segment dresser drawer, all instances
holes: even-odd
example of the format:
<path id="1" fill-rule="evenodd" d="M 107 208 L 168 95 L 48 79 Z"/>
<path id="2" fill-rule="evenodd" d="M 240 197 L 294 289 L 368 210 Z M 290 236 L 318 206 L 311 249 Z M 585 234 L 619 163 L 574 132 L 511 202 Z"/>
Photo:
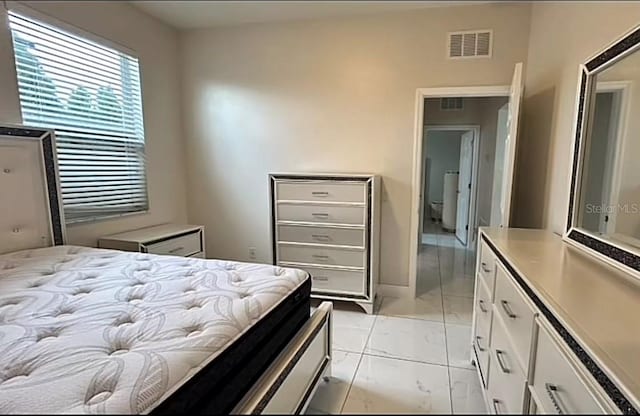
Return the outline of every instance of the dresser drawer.
<path id="1" fill-rule="evenodd" d="M 484 320 L 490 322 L 493 313 L 492 304 L 491 298 L 488 290 L 483 282 L 478 278 L 475 300 L 474 298 L 475 303 L 474 307 L 475 311 L 475 315 L 477 320 Z"/>
<path id="2" fill-rule="evenodd" d="M 278 200 L 306 201 L 349 202 L 358 203 L 365 203 L 366 199 L 366 185 L 362 183 L 346 182 L 342 183 L 338 182 L 320 181 L 301 181 L 299 182 L 278 182 L 276 191 Z"/>
<path id="3" fill-rule="evenodd" d="M 494 306 L 497 314 L 501 316 L 506 327 L 507 333 L 515 348 L 515 353 L 523 369 L 528 369 L 534 323 L 534 309 L 518 287 L 513 279 L 500 263 L 496 263 L 496 285 Z"/>
<path id="4" fill-rule="evenodd" d="M 324 292 L 347 293 L 362 295 L 366 294 L 365 279 L 364 271 L 359 271 L 341 270 L 325 268 L 305 267 L 304 270 L 311 274 L 312 280 L 312 290 Z"/>
<path id="5" fill-rule="evenodd" d="M 478 272 L 483 279 L 489 290 L 492 299 L 493 299 L 495 275 L 496 271 L 496 258 L 492 249 L 481 239 L 479 249 Z"/>
<path id="6" fill-rule="evenodd" d="M 526 377 L 524 372 L 520 367 L 512 344 L 507 334 L 505 324 L 499 315 L 494 314 L 491 339 L 490 374 L 488 393 L 489 404 L 492 412 L 496 414 L 508 413 L 511 414 L 521 414 L 525 409 L 525 405 Z"/>
<path id="7" fill-rule="evenodd" d="M 540 326 L 537 343 L 537 348 L 533 381 L 531 388 L 537 399 L 537 405 L 542 413 L 568 414 L 585 413 L 589 414 L 600 413 L 607 413 L 590 391 L 581 374 L 574 368 L 568 355 L 573 353 L 563 351 L 554 338 L 544 326 Z"/>
<path id="8" fill-rule="evenodd" d="M 364 260 L 364 250 L 354 249 L 345 249 L 315 246 L 292 245 L 280 243 L 278 245 L 280 262 L 294 263 L 313 264 L 354 267 L 363 268 L 365 263 Z"/>
<path id="9" fill-rule="evenodd" d="M 280 221 L 293 221 L 323 223 L 331 223 L 357 225 L 364 225 L 365 213 L 365 208 L 357 206 L 338 206 L 316 205 L 278 204 L 277 211 L 277 219 Z"/>
<path id="10" fill-rule="evenodd" d="M 202 251 L 200 232 L 195 232 L 189 234 L 152 244 L 146 245 L 147 252 L 153 254 L 167 255 L 184 256 L 191 256 Z"/>
<path id="11" fill-rule="evenodd" d="M 320 227 L 312 226 L 284 225 L 278 225 L 278 241 L 324 244 L 352 246 L 359 247 L 364 247 L 365 233 L 363 229 L 343 228 Z"/>
<path id="12" fill-rule="evenodd" d="M 485 387 L 489 380 L 489 367 L 490 353 L 491 331 L 491 316 L 492 312 L 490 308 L 489 308 L 485 317 L 481 312 L 476 313 L 475 318 L 476 319 L 474 328 L 473 345 L 476 352 L 477 360 L 477 364 L 482 374 Z"/>

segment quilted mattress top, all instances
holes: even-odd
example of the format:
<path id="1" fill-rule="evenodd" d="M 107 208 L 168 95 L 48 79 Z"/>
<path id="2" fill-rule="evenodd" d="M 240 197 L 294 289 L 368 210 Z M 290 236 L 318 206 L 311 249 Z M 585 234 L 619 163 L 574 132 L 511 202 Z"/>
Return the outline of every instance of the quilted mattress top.
<path id="1" fill-rule="evenodd" d="M 163 256 L 70 246 L 58 246 L 0 255 L 0 413 L 147 413 L 160 403 L 305 281 L 308 274 L 299 270 L 257 264 Z"/>

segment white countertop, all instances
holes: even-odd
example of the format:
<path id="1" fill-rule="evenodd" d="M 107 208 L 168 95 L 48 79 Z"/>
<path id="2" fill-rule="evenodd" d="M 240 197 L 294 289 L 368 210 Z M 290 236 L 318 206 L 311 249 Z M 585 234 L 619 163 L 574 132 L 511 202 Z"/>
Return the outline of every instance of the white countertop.
<path id="1" fill-rule="evenodd" d="M 548 308 L 583 348 L 625 395 L 636 408 L 640 410 L 640 281 L 564 242 L 560 236 L 544 230 L 483 228 L 481 230 L 504 256 Z"/>

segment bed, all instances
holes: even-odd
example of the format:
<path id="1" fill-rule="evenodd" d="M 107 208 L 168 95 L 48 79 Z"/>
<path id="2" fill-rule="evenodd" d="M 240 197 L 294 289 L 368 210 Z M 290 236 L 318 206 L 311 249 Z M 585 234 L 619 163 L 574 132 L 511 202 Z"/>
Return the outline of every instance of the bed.
<path id="1" fill-rule="evenodd" d="M 18 127 L 0 127 L 0 193 L 14 197 L 4 198 L 0 223 L 0 374 L 0 413 L 130 413 L 153 414 L 178 413 L 303 413 L 318 383 L 330 374 L 331 344 L 331 303 L 324 303 L 310 316 L 310 276 L 304 271 L 268 265 L 164 256 L 65 245 L 64 225 L 54 154 L 55 138 L 51 131 Z"/>

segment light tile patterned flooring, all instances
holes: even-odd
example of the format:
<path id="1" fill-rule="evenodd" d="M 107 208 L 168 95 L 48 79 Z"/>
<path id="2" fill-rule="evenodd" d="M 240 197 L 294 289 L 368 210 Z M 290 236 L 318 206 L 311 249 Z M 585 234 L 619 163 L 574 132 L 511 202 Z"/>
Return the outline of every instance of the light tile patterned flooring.
<path id="1" fill-rule="evenodd" d="M 442 232 L 439 227 L 429 224 L 419 255 L 418 285 L 419 297 L 415 299 L 382 298 L 375 315 L 367 315 L 356 307 L 346 304 L 334 303 L 333 346 L 332 376 L 329 382 L 322 382 L 310 404 L 307 414 L 342 413 L 485 413 L 480 384 L 476 372 L 470 361 L 470 345 L 475 259 L 475 252 L 466 249 L 456 240 L 454 235 Z"/>

